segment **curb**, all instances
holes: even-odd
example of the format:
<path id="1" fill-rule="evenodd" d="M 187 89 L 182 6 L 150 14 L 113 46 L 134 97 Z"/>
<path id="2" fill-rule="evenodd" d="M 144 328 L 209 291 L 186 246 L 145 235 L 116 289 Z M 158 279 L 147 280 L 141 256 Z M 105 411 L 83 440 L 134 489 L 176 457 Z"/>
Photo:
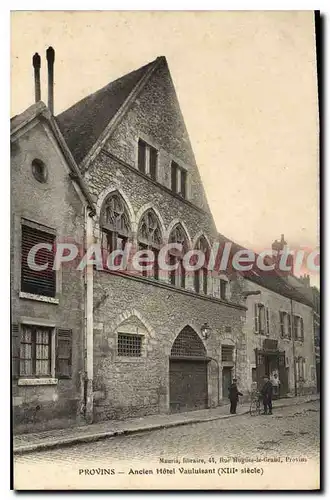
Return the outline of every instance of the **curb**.
<path id="1" fill-rule="evenodd" d="M 44 442 L 33 444 L 20 446 L 16 448 L 13 448 L 13 455 L 22 455 L 31 452 L 42 451 L 81 443 L 96 442 L 107 438 L 139 433 L 162 429 L 182 426 L 187 425 L 238 417 L 249 413 L 249 408 L 236 415 L 220 415 L 202 418 L 198 418 L 174 422 L 169 422 L 161 424 L 152 424 L 147 427 L 140 427 L 115 431 L 109 431 L 86 435 L 65 438 L 52 442 Z M 319 400 L 319 398 L 306 401 L 298 402 L 293 402 L 292 406 L 313 402 Z M 281 404 L 283 405 L 276 405 L 276 409 L 288 407 L 292 405 Z"/>

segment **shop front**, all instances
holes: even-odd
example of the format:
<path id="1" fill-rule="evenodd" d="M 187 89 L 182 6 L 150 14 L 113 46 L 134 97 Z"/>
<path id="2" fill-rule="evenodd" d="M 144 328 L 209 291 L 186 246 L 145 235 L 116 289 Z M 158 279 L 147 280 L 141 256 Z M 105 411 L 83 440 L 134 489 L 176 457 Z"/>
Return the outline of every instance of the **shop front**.
<path id="1" fill-rule="evenodd" d="M 288 371 L 285 360 L 286 360 L 285 351 L 280 351 L 278 348 L 278 341 L 271 339 L 265 339 L 263 344 L 262 349 L 255 349 L 256 359 L 256 372 L 258 389 L 260 390 L 263 384 L 263 378 L 265 375 L 270 379 L 273 384 L 273 391 L 274 399 L 287 396 L 288 390 Z"/>

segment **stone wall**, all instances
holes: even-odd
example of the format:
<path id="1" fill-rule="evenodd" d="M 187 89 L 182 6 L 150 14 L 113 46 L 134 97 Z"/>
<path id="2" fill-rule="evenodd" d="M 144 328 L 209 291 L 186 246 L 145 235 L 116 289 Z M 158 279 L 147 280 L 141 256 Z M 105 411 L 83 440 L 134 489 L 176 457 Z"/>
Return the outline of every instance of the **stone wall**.
<path id="1" fill-rule="evenodd" d="M 190 292 L 176 290 L 169 285 L 154 282 L 145 278 L 128 277 L 95 270 L 94 277 L 94 301 L 101 305 L 95 310 L 94 319 L 94 408 L 96 420 L 122 418 L 169 411 L 169 357 L 174 340 L 183 328 L 189 324 L 199 336 L 203 323 L 207 322 L 211 328 L 211 334 L 208 340 L 203 340 L 208 357 L 215 358 L 209 362 L 209 407 L 218 405 L 218 390 L 221 400 L 222 396 L 221 377 L 221 345 L 237 343 L 239 354 L 237 373 L 239 380 L 243 380 L 245 375 L 242 370 L 246 347 L 243 326 L 245 310 L 236 306 L 231 307 L 220 300 L 204 298 Z M 143 335 L 144 348 L 140 358 L 125 358 L 117 356 L 117 332 L 136 333 Z"/>

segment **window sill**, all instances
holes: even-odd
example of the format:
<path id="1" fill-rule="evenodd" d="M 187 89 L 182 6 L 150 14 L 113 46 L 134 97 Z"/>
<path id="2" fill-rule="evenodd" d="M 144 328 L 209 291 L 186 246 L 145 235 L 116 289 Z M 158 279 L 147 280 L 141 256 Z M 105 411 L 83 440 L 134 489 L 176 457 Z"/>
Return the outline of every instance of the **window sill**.
<path id="1" fill-rule="evenodd" d="M 30 293 L 21 291 L 19 293 L 19 298 L 27 299 L 32 300 L 50 303 L 55 304 L 59 304 L 59 299 L 51 297 L 40 295 Z"/>
<path id="2" fill-rule="evenodd" d="M 59 379 L 55 378 L 19 378 L 18 381 L 18 385 L 21 386 L 29 386 L 48 385 L 57 385 Z"/>

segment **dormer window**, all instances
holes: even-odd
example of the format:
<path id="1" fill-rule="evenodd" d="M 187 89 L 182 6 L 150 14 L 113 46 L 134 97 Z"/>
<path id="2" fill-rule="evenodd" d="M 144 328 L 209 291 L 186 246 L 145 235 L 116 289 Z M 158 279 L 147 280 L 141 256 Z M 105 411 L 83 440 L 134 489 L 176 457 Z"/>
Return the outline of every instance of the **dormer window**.
<path id="1" fill-rule="evenodd" d="M 179 194 L 182 198 L 186 199 L 187 191 L 186 185 L 187 183 L 187 172 L 175 162 L 173 161 L 172 160 L 171 167 L 171 189 L 174 193 Z"/>
<path id="2" fill-rule="evenodd" d="M 148 175 L 156 182 L 157 178 L 158 150 L 148 144 L 144 140 L 139 139 L 138 144 L 138 168 L 141 173 Z"/>

